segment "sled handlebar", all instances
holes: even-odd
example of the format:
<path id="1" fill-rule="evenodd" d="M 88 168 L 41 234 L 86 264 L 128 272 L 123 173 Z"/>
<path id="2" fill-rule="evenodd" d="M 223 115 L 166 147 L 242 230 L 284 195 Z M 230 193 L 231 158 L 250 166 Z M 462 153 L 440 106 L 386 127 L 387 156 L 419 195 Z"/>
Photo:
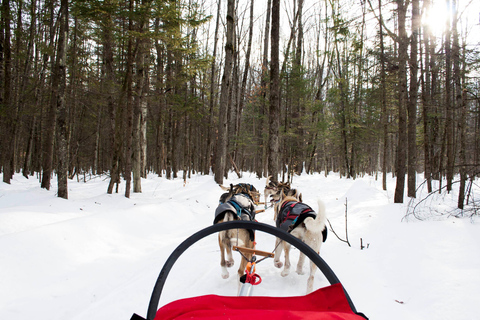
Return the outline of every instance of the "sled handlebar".
<path id="1" fill-rule="evenodd" d="M 248 221 L 242 221 L 239 220 L 235 221 L 225 222 L 212 225 L 197 232 L 184 241 L 174 250 L 165 263 L 158 277 L 153 290 L 147 312 L 147 320 L 154 320 L 157 311 L 162 291 L 167 277 L 171 269 L 178 258 L 184 252 L 192 245 L 198 241 L 212 234 L 231 229 L 249 229 L 258 230 L 275 236 L 289 243 L 294 246 L 307 256 L 320 270 L 324 275 L 330 284 L 340 283 L 340 281 L 325 261 L 310 247 L 297 238 L 280 229 L 263 223 Z M 345 295 L 353 312 L 356 313 L 356 309 L 346 290 L 344 289 Z"/>

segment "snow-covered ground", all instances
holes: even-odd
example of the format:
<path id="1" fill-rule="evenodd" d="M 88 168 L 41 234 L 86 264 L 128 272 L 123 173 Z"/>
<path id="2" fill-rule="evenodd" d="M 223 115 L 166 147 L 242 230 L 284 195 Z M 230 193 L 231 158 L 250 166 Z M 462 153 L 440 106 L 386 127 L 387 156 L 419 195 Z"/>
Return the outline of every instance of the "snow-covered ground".
<path id="1" fill-rule="evenodd" d="M 142 181 L 142 193 L 132 193 L 130 199 L 123 197 L 125 183 L 121 183 L 120 194 L 106 195 L 108 177 L 87 177 L 87 182 L 69 181 L 69 200 L 57 199 L 55 179 L 51 192 L 41 189 L 38 180 L 16 174 L 11 184 L 0 183 L 0 319 L 19 320 L 29 319 L 62 320 L 129 319 L 133 312 L 145 316 L 152 289 L 163 264 L 176 246 L 195 232 L 212 224 L 215 209 L 222 191 L 215 183 L 212 176 L 194 175 L 185 185 L 182 179 L 168 180 L 152 175 Z M 455 207 L 456 195 L 444 195 L 437 199 L 432 198 L 418 212 L 435 218 L 422 221 L 413 218 L 405 219 L 407 205 L 393 204 L 394 179 L 389 180 L 387 193 L 381 189 L 381 181 L 368 176 L 354 180 L 339 178 L 337 174 L 296 176 L 292 184 L 303 192 L 303 200 L 315 209 L 317 197 L 325 201 L 328 219 L 339 236 L 345 239 L 345 209 L 348 213 L 348 236 L 352 247 L 340 241 L 331 231 L 321 250 L 321 255 L 336 273 L 358 309 L 372 319 L 450 319 L 463 320 L 480 319 L 478 300 L 480 296 L 480 226 L 478 220 L 441 215 Z M 177 299 L 211 293 L 235 296 L 237 288 L 235 276 L 237 264 L 230 271 L 230 278 L 222 280 L 219 262 L 219 251 L 216 236 L 212 235 L 191 247 L 174 265 L 163 291 L 160 306 Z M 290 275 L 283 278 L 271 259 L 258 264 L 256 272 L 262 276 L 262 283 L 253 290 L 256 295 L 288 296 L 305 294 L 307 275 L 297 275 L 293 269 Z M 265 178 L 257 179 L 254 174 L 244 173 L 240 180 L 233 173 L 224 184 L 243 182 L 250 183 L 263 192 Z M 272 251 L 275 239 L 267 234 L 257 233 L 257 249 Z M 273 225 L 273 208 L 257 215 L 259 221 Z M 318 271 L 314 286 L 319 287 L 329 284 Z M 365 248 L 360 250 L 361 239 Z"/>

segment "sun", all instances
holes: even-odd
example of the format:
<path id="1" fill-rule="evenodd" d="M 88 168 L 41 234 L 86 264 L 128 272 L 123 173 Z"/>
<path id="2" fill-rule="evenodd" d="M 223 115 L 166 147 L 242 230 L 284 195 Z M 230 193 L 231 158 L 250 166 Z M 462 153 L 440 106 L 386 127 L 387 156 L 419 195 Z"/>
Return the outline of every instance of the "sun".
<path id="1" fill-rule="evenodd" d="M 446 1 L 442 0 L 438 1 L 433 0 L 431 6 L 428 11 L 424 12 L 422 19 L 423 25 L 428 26 L 434 35 L 439 36 L 444 32 L 446 26 L 447 20 L 449 17 L 449 9 L 447 6 Z"/>

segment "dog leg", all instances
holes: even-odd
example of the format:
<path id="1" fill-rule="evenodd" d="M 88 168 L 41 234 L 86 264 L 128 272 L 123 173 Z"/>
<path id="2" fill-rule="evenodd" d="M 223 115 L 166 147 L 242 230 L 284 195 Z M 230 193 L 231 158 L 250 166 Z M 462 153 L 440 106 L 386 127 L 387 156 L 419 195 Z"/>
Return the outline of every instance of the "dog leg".
<path id="1" fill-rule="evenodd" d="M 311 293 L 313 290 L 314 278 L 317 267 L 313 261 L 310 261 L 310 268 L 309 277 L 307 281 L 307 289 L 306 294 Z M 309 244 L 315 252 L 319 253 L 322 242 L 322 237 L 317 235 L 311 234 L 313 235 L 310 235 L 311 242 Z"/>
<path id="2" fill-rule="evenodd" d="M 307 289 L 306 293 L 308 294 L 312 292 L 313 291 L 314 277 L 317 267 L 311 260 L 310 265 L 310 272 L 309 277 L 307 281 Z"/>
<path id="3" fill-rule="evenodd" d="M 220 263 L 221 267 L 221 275 L 223 279 L 227 279 L 229 277 L 229 273 L 226 267 L 227 264 L 225 258 L 225 245 L 223 240 L 222 233 L 219 233 L 218 239 L 219 243 L 220 251 L 221 255 L 221 259 Z"/>
<path id="4" fill-rule="evenodd" d="M 278 268 L 280 268 L 284 265 L 283 264 L 280 260 L 281 255 L 283 250 L 283 244 L 279 243 L 282 241 L 280 238 L 276 238 L 275 250 L 274 259 L 274 266 Z"/>
<path id="5" fill-rule="evenodd" d="M 282 276 L 284 277 L 288 275 L 290 271 L 290 261 L 289 256 L 291 245 L 288 243 L 284 241 L 283 244 L 284 249 L 285 253 L 285 262 L 283 271 L 281 273 Z"/>
<path id="6" fill-rule="evenodd" d="M 296 273 L 300 275 L 302 275 L 304 274 L 303 267 L 306 255 L 301 252 L 300 251 L 299 258 L 297 265 L 296 272 Z"/>
<path id="7" fill-rule="evenodd" d="M 226 247 L 227 254 L 226 267 L 229 268 L 233 266 L 234 265 L 234 261 L 232 253 L 232 248 L 230 243 L 228 243 L 228 245 Z"/>

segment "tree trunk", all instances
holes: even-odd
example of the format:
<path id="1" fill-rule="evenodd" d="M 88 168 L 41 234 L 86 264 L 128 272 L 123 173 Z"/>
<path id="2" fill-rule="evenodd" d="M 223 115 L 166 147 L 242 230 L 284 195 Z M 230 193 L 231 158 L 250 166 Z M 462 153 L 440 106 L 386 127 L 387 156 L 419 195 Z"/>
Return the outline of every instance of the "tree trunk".
<path id="1" fill-rule="evenodd" d="M 445 43 L 445 97 L 446 115 L 445 130 L 446 156 L 447 160 L 446 167 L 447 192 L 452 191 L 452 186 L 454 171 L 455 154 L 454 153 L 454 109 L 452 97 L 453 90 L 452 83 L 452 61 L 451 34 L 450 17 L 449 15 L 446 22 Z M 447 0 L 447 7 L 450 8 L 451 4 L 450 0 Z"/>
<path id="2" fill-rule="evenodd" d="M 464 57 L 460 57 L 460 49 L 458 29 L 458 0 L 453 0 L 452 30 L 453 44 L 452 52 L 454 64 L 454 80 L 453 82 L 455 86 L 455 109 L 460 111 L 459 114 L 460 115 L 458 123 L 459 139 L 459 162 L 460 183 L 457 207 L 462 210 L 464 209 L 465 192 L 465 188 L 467 177 L 466 164 L 466 129 L 467 125 L 466 120 L 467 116 L 466 95 L 467 94 L 466 90 L 462 90 L 462 82 L 464 75 L 461 71 L 461 64 L 465 65 Z"/>
<path id="3" fill-rule="evenodd" d="M 116 110 L 116 106 L 114 97 L 116 85 L 114 69 L 113 40 L 113 21 L 110 13 L 107 10 L 103 22 L 103 53 L 105 64 L 105 84 L 107 99 L 108 116 L 109 144 L 111 156 L 110 181 L 107 190 L 107 194 L 113 194 L 113 186 L 120 184 L 120 170 L 119 166 L 121 149 L 121 138 L 118 134 L 116 129 L 120 124 L 123 118 L 119 116 L 122 112 Z M 108 0 L 104 2 L 109 8 L 111 0 Z"/>
<path id="4" fill-rule="evenodd" d="M 247 50 L 245 58 L 245 66 L 242 79 L 239 98 L 239 106 L 237 111 L 236 120 L 237 118 L 236 127 L 237 134 L 240 129 L 241 123 L 241 116 L 243 109 L 245 101 L 245 95 L 247 84 L 248 74 L 250 67 L 250 62 L 251 48 L 253 36 L 254 12 L 254 0 L 251 0 L 250 7 L 250 15 L 249 34 L 247 46 Z"/>
<path id="5" fill-rule="evenodd" d="M 412 32 L 411 39 L 410 62 L 410 88 L 408 104 L 408 174 L 408 179 L 407 192 L 409 197 L 416 198 L 416 165 L 417 160 L 416 152 L 417 154 L 416 143 L 417 100 L 418 94 L 418 64 L 417 60 L 418 42 L 420 27 L 420 23 L 419 0 L 412 0 Z"/>
<path id="6" fill-rule="evenodd" d="M 231 78 L 234 50 L 233 46 L 235 18 L 235 0 L 228 0 L 227 11 L 227 29 L 225 49 L 225 62 L 224 71 L 222 79 L 220 98 L 220 104 L 218 128 L 218 138 L 216 147 L 215 162 L 215 182 L 219 184 L 223 183 L 224 174 L 226 165 L 227 147 L 227 132 L 228 128 L 227 117 L 227 113 L 229 109 L 229 101 L 228 97 L 231 87 Z"/>
<path id="7" fill-rule="evenodd" d="M 52 94 L 50 105 L 48 106 L 43 135 L 42 159 L 43 165 L 42 164 L 43 170 L 41 187 L 50 190 L 50 181 L 52 173 L 53 159 L 54 138 L 56 119 L 56 105 Z M 50 38 L 49 47 L 53 53 L 54 43 L 54 36 L 55 16 L 53 4 L 53 0 L 48 8 L 50 16 Z M 54 60 L 51 56 L 52 65 Z M 46 57 L 45 62 L 49 60 Z"/>
<path id="8" fill-rule="evenodd" d="M 257 177 L 261 178 L 264 172 L 268 171 L 266 164 L 268 161 L 268 145 L 265 140 L 265 133 L 268 126 L 267 107 L 267 91 L 268 69 L 268 58 L 270 33 L 271 13 L 271 4 L 272 0 L 268 0 L 267 2 L 265 26 L 262 63 L 260 84 L 261 96 L 260 110 L 259 112 L 260 118 L 257 122 L 254 129 L 256 133 L 256 140 L 258 145 L 261 146 L 256 154 L 255 161 L 255 169 L 257 173 Z"/>
<path id="9" fill-rule="evenodd" d="M 424 54 L 425 58 L 421 59 L 422 63 L 421 79 L 422 91 L 422 116 L 423 120 L 424 166 L 424 177 L 426 180 L 428 193 L 432 192 L 432 166 L 431 141 L 430 131 L 431 129 L 431 118 L 430 114 L 431 102 L 431 94 L 430 96 L 431 89 L 430 46 L 431 31 L 427 23 L 423 26 L 424 49 L 425 47 Z M 423 10 L 424 12 L 428 11 L 431 4 L 429 0 L 425 1 Z M 422 46 L 419 47 L 422 51 Z"/>
<path id="10" fill-rule="evenodd" d="M 397 147 L 396 174 L 397 178 L 394 199 L 394 203 L 403 203 L 405 183 L 405 176 L 407 149 L 406 140 L 407 142 L 406 107 L 407 85 L 406 64 L 408 56 L 407 49 L 408 49 L 407 36 L 405 27 L 406 17 L 406 9 L 404 0 L 397 0 L 398 20 L 398 30 L 399 34 L 398 39 L 398 53 L 399 57 L 398 61 L 399 65 L 398 74 L 398 93 L 399 97 L 398 106 L 398 138 Z"/>
<path id="11" fill-rule="evenodd" d="M 2 15 L 5 22 L 4 43 L 3 42 L 4 58 L 4 83 L 3 102 L 0 106 L 0 110 L 5 116 L 5 120 L 4 127 L 6 131 L 6 139 L 3 140 L 5 145 L 4 150 L 1 150 L 4 155 L 2 160 L 3 170 L 3 182 L 10 184 L 10 180 L 13 178 L 14 170 L 14 144 L 15 136 L 14 138 L 15 126 L 15 107 L 11 96 L 12 84 L 12 65 L 11 42 L 11 32 L 10 25 L 11 21 L 10 2 L 9 0 L 4 0 L 2 4 Z"/>
<path id="12" fill-rule="evenodd" d="M 67 183 L 68 167 L 67 129 L 66 91 L 66 43 L 68 39 L 68 0 L 61 0 L 61 5 L 59 14 L 60 26 L 57 45 L 57 54 L 56 69 L 54 73 L 53 86 L 54 86 L 53 91 L 56 92 L 57 126 L 57 169 L 58 197 L 68 199 L 68 187 Z"/>
<path id="13" fill-rule="evenodd" d="M 126 143 L 125 166 L 125 172 L 124 174 L 126 182 L 125 193 L 125 197 L 130 198 L 132 173 L 132 168 L 133 126 L 133 117 L 132 84 L 132 79 L 134 55 L 133 40 L 132 36 L 133 28 L 133 18 L 130 16 L 128 28 L 129 33 L 128 37 L 126 75 L 125 74 L 124 93 L 126 96 L 126 122 L 125 139 Z M 133 13 L 133 0 L 129 0 L 129 12 Z"/>
<path id="14" fill-rule="evenodd" d="M 272 0 L 272 18 L 271 41 L 271 51 L 270 74 L 270 95 L 269 118 L 269 131 L 268 154 L 268 175 L 272 176 L 271 181 L 278 181 L 279 167 L 278 168 L 279 150 L 280 103 L 279 99 L 280 93 L 279 58 L 279 40 L 280 18 L 280 0 Z"/>
<path id="15" fill-rule="evenodd" d="M 209 112 L 209 116 L 208 121 L 209 125 L 207 131 L 207 137 L 206 158 L 209 160 L 205 162 L 204 174 L 208 174 L 211 167 L 213 154 L 213 138 L 212 129 L 214 125 L 213 118 L 216 93 L 215 86 L 216 66 L 218 35 L 220 18 L 221 4 L 221 0 L 217 0 L 218 2 L 216 22 L 214 35 L 214 39 L 212 59 L 210 79 L 210 89 Z M 212 167 L 212 171 L 214 170 Z"/>
<path id="16" fill-rule="evenodd" d="M 145 162 L 144 151 L 146 147 L 146 142 L 144 136 L 146 123 L 147 93 L 146 79 L 148 71 L 148 61 L 146 58 L 149 49 L 148 40 L 145 35 L 148 30 L 150 11 L 150 1 L 144 0 L 142 2 L 143 15 L 140 17 L 139 26 L 139 35 L 137 39 L 136 68 L 136 91 L 134 103 L 133 134 L 133 181 L 133 192 L 140 193 L 142 192 L 141 183 L 141 179 L 144 174 L 144 166 Z"/>
<path id="17" fill-rule="evenodd" d="M 385 57 L 384 37 L 383 32 L 383 17 L 381 9 L 382 9 L 382 4 L 381 0 L 379 0 L 379 17 L 380 21 L 379 25 L 380 31 L 380 45 L 381 55 L 380 59 L 381 65 L 381 83 L 382 105 L 382 114 L 383 136 L 383 146 L 382 169 L 382 186 L 383 190 L 387 190 L 387 170 L 388 130 L 387 100 L 386 74 Z"/>

